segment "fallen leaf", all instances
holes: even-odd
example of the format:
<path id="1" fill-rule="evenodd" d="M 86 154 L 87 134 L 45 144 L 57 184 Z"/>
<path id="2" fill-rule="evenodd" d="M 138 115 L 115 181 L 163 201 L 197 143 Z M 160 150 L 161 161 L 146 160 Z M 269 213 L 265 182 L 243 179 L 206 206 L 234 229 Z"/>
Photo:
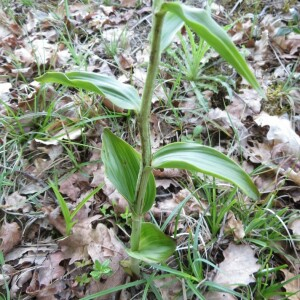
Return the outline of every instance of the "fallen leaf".
<path id="1" fill-rule="evenodd" d="M 71 264 L 79 260 L 87 260 L 91 257 L 93 261 L 97 260 L 102 261 L 109 259 L 124 257 L 126 256 L 122 245 L 116 238 L 112 229 L 108 229 L 104 224 L 97 223 L 100 218 L 99 214 L 78 222 L 73 226 L 72 235 L 59 241 L 65 259 L 71 258 L 70 263 Z M 94 229 L 93 223 L 97 224 Z"/>
<path id="2" fill-rule="evenodd" d="M 235 241 L 239 241 L 243 239 L 245 235 L 244 228 L 242 221 L 238 219 L 236 219 L 235 214 L 234 216 L 233 212 L 229 211 L 225 225 L 224 231 L 227 233 L 232 234 L 233 234 L 234 238 Z"/>
<path id="3" fill-rule="evenodd" d="M 10 211 L 16 211 L 20 210 L 25 213 L 30 211 L 31 207 L 31 204 L 28 202 L 26 197 L 25 196 L 21 196 L 18 191 L 17 191 L 13 193 L 6 198 L 5 199 L 5 205 L 7 210 Z"/>
<path id="4" fill-rule="evenodd" d="M 33 54 L 35 58 L 36 63 L 39 65 L 43 65 L 47 64 L 50 60 L 52 56 L 52 54 L 55 49 L 56 45 L 52 44 L 49 43 L 47 39 L 37 39 L 32 42 Z"/>
<path id="5" fill-rule="evenodd" d="M 5 222 L 2 226 L 0 230 L 0 239 L 2 239 L 2 241 L 0 246 L 0 250 L 5 254 L 7 253 L 15 247 L 21 240 L 22 234 L 19 226 L 16 222 L 8 223 Z"/>
<path id="6" fill-rule="evenodd" d="M 96 216 L 77 222 L 72 231 L 72 235 L 58 242 L 65 258 L 70 258 L 69 265 L 79 260 L 87 261 L 91 258 L 94 262 L 98 260 L 103 263 L 107 259 L 111 260 L 109 265 L 113 272 L 112 275 L 100 281 L 92 281 L 87 288 L 87 294 L 92 294 L 121 284 L 125 282 L 126 275 L 123 269 L 120 265 L 120 261 L 125 259 L 127 256 L 123 246 L 115 236 L 114 229 L 108 229 L 104 224 L 98 223 L 100 216 Z M 112 295 L 107 296 L 100 299 L 111 299 Z"/>
<path id="7" fill-rule="evenodd" d="M 78 172 L 73 174 L 69 177 L 60 183 L 60 190 L 59 188 L 60 193 L 67 195 L 71 200 L 76 201 L 79 197 L 83 187 L 89 186 L 89 178 L 85 176 Z"/>
<path id="8" fill-rule="evenodd" d="M 162 299 L 166 299 L 170 300 L 181 299 L 182 289 L 182 283 L 179 279 L 174 276 L 172 277 L 162 278 L 162 279 L 154 281 L 155 285 L 160 291 L 160 293 L 162 297 Z"/>
<path id="9" fill-rule="evenodd" d="M 288 299 L 293 300 L 300 300 L 300 278 L 297 278 L 293 280 L 285 284 L 284 283 L 284 287 L 288 293 L 293 293 L 293 295 L 289 296 Z M 284 269 L 280 271 L 283 272 L 285 276 L 285 281 L 291 279 L 297 275 L 290 272 L 287 270 Z"/>
<path id="10" fill-rule="evenodd" d="M 204 294 L 205 300 L 235 300 L 238 299 L 234 296 L 228 293 L 220 292 L 211 291 Z"/>
<path id="11" fill-rule="evenodd" d="M 137 0 L 120 0 L 120 5 L 126 7 L 135 7 L 137 2 Z"/>
<path id="12" fill-rule="evenodd" d="M 43 286 L 47 286 L 51 284 L 54 280 L 59 278 L 63 276 L 65 273 L 65 268 L 61 266 L 60 265 L 61 261 L 64 260 L 64 256 L 62 252 L 58 251 L 54 253 L 52 253 L 44 260 L 43 264 L 39 267 L 37 271 L 38 273 L 38 278 L 39 284 Z"/>
<path id="13" fill-rule="evenodd" d="M 34 59 L 31 53 L 25 48 L 15 49 L 14 53 L 17 59 L 27 67 L 34 62 Z"/>
<path id="14" fill-rule="evenodd" d="M 256 119 L 255 117 L 255 122 L 260 126 L 269 126 L 270 128 L 267 134 L 267 138 L 270 142 L 271 139 L 276 145 L 283 144 L 281 150 L 285 151 L 285 154 L 290 155 L 294 155 L 292 156 L 298 157 L 300 149 L 300 138 L 293 129 L 290 121 L 284 117 L 280 118 L 277 116 L 271 116 L 263 112 Z"/>
<path id="15" fill-rule="evenodd" d="M 218 284 L 225 286 L 231 289 L 235 289 L 237 287 L 241 285 L 246 285 L 250 283 L 255 281 L 253 274 L 259 270 L 260 266 L 257 262 L 257 258 L 255 258 L 255 253 L 252 248 L 248 245 L 237 245 L 230 243 L 227 249 L 223 251 L 224 261 L 220 263 L 219 267 L 220 269 L 213 281 Z"/>
<path id="16" fill-rule="evenodd" d="M 298 236 L 300 236 L 300 218 L 293 220 L 289 225 L 288 227 L 294 232 L 292 233 Z"/>

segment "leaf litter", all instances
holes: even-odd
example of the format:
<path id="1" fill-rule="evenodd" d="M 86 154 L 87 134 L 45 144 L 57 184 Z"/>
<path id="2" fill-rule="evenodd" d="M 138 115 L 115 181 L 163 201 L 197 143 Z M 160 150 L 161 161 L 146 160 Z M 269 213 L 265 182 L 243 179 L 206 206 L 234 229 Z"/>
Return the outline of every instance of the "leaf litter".
<path id="1" fill-rule="evenodd" d="M 41 120 L 32 120 L 32 114 L 47 116 L 47 110 L 52 103 L 55 117 L 42 133 L 30 136 L 19 161 L 11 152 L 10 169 L 19 168 L 23 173 L 9 173 L 0 208 L 9 219 L 2 221 L 0 232 L 0 248 L 5 255 L 4 275 L 0 281 L 2 287 L 5 279 L 10 285 L 11 297 L 35 297 L 39 299 L 74 299 L 125 283 L 127 276 L 118 263 L 127 257 L 123 245 L 129 242 L 123 218 L 129 218 L 127 203 L 106 178 L 100 155 L 101 142 L 100 136 L 104 127 L 112 126 L 108 120 L 96 120 L 93 128 L 88 124 L 73 126 L 84 118 L 92 118 L 110 109 L 114 110 L 109 101 L 90 95 L 84 96 L 73 91 L 61 91 L 38 85 L 33 79 L 44 69 L 61 70 L 79 69 L 85 66 L 87 70 L 112 75 L 124 82 L 133 82 L 140 91 L 143 86 L 148 58 L 149 4 L 145 0 L 142 8 L 136 10 L 137 0 L 120 1 L 121 6 L 106 6 L 93 3 L 69 3 L 70 15 L 66 16 L 63 5 L 39 4 L 33 9 L 13 3 L 8 9 L 0 9 L 0 114 L 6 118 L 5 128 L 1 122 L 1 145 L 6 145 L 8 131 L 15 131 L 15 135 L 23 134 L 12 115 L 22 113 L 19 125 L 27 132 L 38 132 Z M 300 172 L 299 165 L 299 64 L 295 63 L 299 56 L 300 40 L 298 32 L 281 36 L 277 33 L 292 19 L 277 8 L 278 15 L 262 13 L 256 22 L 250 13 L 243 21 L 238 20 L 229 31 L 235 43 L 242 46 L 254 72 L 266 91 L 270 86 L 290 80 L 290 85 L 279 95 L 274 96 L 277 102 L 273 111 L 280 112 L 274 115 L 264 109 L 275 103 L 265 103 L 242 79 L 232 97 L 217 95 L 217 107 L 214 100 L 216 92 L 211 89 L 203 90 L 210 108 L 205 118 L 199 108 L 197 95 L 183 82 L 187 98 L 180 93 L 173 96 L 170 109 L 168 96 L 173 86 L 172 80 L 164 88 L 159 84 L 152 104 L 157 113 L 151 120 L 151 131 L 154 151 L 159 147 L 172 141 L 187 139 L 204 143 L 211 139 L 212 144 L 227 154 L 244 159 L 244 167 L 252 171 L 259 165 L 268 169 L 256 175 L 255 182 L 264 196 L 275 190 L 288 199 L 285 204 L 294 208 L 299 199 Z M 163 222 L 186 198 L 191 197 L 182 209 L 178 225 L 174 219 L 168 229 L 172 235 L 176 227 L 184 237 L 193 227 L 192 221 L 209 216 L 210 205 L 203 194 L 199 197 L 190 196 L 194 186 L 190 177 L 178 170 L 155 170 L 158 194 L 152 213 L 158 222 Z M 224 259 L 218 266 L 220 270 L 213 279 L 215 283 L 233 289 L 256 282 L 255 274 L 260 268 L 254 250 L 245 240 L 244 224 L 232 210 L 224 220 L 224 235 L 219 237 L 228 247 L 223 252 Z M 104 188 L 90 199 L 77 216 L 72 235 L 65 237 L 65 223 L 54 197 L 46 189 L 48 180 L 56 172 L 59 188 L 71 210 L 94 188 L 105 182 Z M 82 286 L 75 279 L 77 275 L 89 274 L 92 262 L 109 260 L 114 275 L 97 281 L 92 280 Z M 166 299 L 171 299 L 181 292 L 181 281 L 163 280 L 156 284 Z M 226 20 L 225 12 L 236 9 L 214 3 L 212 10 L 220 20 Z M 296 279 L 284 285 L 287 292 L 295 293 L 290 299 L 299 299 L 299 285 Z M 237 299 L 228 293 L 210 291 L 205 294 L 206 299 Z M 299 223 L 297 218 L 288 225 L 294 235 L 299 236 Z M 290 265 L 290 270 L 282 270 L 285 280 L 293 278 L 297 273 Z M 138 145 L 133 129 L 125 137 Z M 163 69 L 160 77 L 168 81 L 173 78 Z M 175 110 L 184 122 L 180 122 L 171 115 Z M 193 134 L 196 126 L 203 128 L 201 134 Z M 282 107 L 288 110 L 289 118 L 282 114 Z M 69 36 L 71 40 L 64 42 L 59 38 Z M 208 243 L 211 237 L 208 233 L 203 240 Z M 88 147 L 84 149 L 80 144 L 86 142 Z M 74 157 L 79 164 L 74 168 Z M 122 43 L 122 33 L 126 39 Z M 127 113 L 121 110 L 114 113 Z"/>

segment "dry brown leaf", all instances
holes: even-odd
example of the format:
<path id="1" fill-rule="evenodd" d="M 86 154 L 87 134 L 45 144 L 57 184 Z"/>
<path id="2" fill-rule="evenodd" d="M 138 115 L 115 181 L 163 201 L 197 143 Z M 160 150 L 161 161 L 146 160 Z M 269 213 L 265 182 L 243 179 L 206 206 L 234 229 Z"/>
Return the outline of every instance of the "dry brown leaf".
<path id="1" fill-rule="evenodd" d="M 238 299 L 236 297 L 232 295 L 227 293 L 211 291 L 204 294 L 205 300 L 234 300 Z"/>
<path id="2" fill-rule="evenodd" d="M 68 178 L 59 184 L 61 186 L 60 187 L 59 191 L 63 194 L 67 195 L 71 200 L 76 201 L 78 198 L 81 192 L 85 187 L 89 186 L 89 178 L 85 176 L 80 173 L 74 173 Z"/>
<path id="3" fill-rule="evenodd" d="M 75 224 L 72 231 L 72 235 L 63 239 L 59 241 L 59 246 L 60 244 L 65 259 L 71 258 L 70 263 L 71 264 L 79 260 L 88 260 L 90 256 L 94 262 L 97 258 L 100 261 L 105 261 L 103 260 L 124 257 L 125 253 L 122 245 L 116 238 L 112 229 L 109 229 L 104 225 L 100 223 L 97 223 L 101 216 L 97 215 L 83 220 L 82 220 Z M 93 225 L 94 222 L 98 225 Z"/>
<path id="4" fill-rule="evenodd" d="M 11 222 L 13 223 L 6 223 L 2 224 L 0 231 L 0 238 L 2 241 L 0 246 L 0 250 L 5 254 L 7 253 L 15 247 L 21 240 L 22 234 L 19 225 L 15 222 Z"/>
<path id="5" fill-rule="evenodd" d="M 211 109 L 208 114 L 208 118 L 212 120 L 221 126 L 225 132 L 226 131 L 228 135 L 233 135 L 234 131 L 233 128 L 238 131 L 239 135 L 239 140 L 245 144 L 246 140 L 246 138 L 248 135 L 248 131 L 239 118 L 236 117 L 229 114 L 229 113 L 218 108 L 214 109 Z"/>
<path id="6" fill-rule="evenodd" d="M 294 293 L 294 295 L 288 297 L 288 299 L 293 300 L 300 300 L 300 278 L 297 278 L 285 284 L 284 287 L 288 293 Z M 291 279 L 297 275 L 295 274 L 294 274 L 284 269 L 285 270 L 280 270 L 284 273 L 285 277 L 285 281 Z"/>
<path id="7" fill-rule="evenodd" d="M 298 241 L 296 241 L 296 245 L 299 250 L 300 248 L 300 244 L 299 240 L 300 236 L 300 216 L 297 216 L 299 217 L 295 219 L 288 224 L 288 228 L 292 230 L 294 235 L 295 235 L 297 239 L 298 237 Z"/>
<path id="8" fill-rule="evenodd" d="M 173 276 L 174 277 L 169 277 L 154 281 L 155 285 L 160 291 L 163 300 L 164 299 L 173 300 L 177 299 L 181 299 L 182 298 L 178 295 L 181 295 L 182 291 L 182 282 L 177 278 Z"/>
<path id="9" fill-rule="evenodd" d="M 66 283 L 62 280 L 55 281 L 55 282 L 45 287 L 40 288 L 39 283 L 36 279 L 36 281 L 31 283 L 28 287 L 27 286 L 26 293 L 31 296 L 36 298 L 33 299 L 40 300 L 57 300 L 58 298 L 67 299 L 63 297 L 62 291 L 66 288 Z"/>
<path id="10" fill-rule="evenodd" d="M 103 188 L 103 193 L 107 196 L 110 203 L 111 204 L 113 205 L 114 210 L 117 214 L 124 213 L 128 208 L 128 204 L 124 197 L 118 192 L 114 186 L 105 175 L 104 180 L 105 185 Z"/>
<path id="11" fill-rule="evenodd" d="M 58 145 L 60 140 L 75 140 L 79 138 L 82 134 L 83 129 L 79 128 L 71 128 L 65 127 L 54 135 L 53 137 L 47 140 L 43 140 L 35 139 L 36 142 L 46 145 Z"/>
<path id="12" fill-rule="evenodd" d="M 270 128 L 267 134 L 267 139 L 270 141 L 274 141 L 275 145 L 283 144 L 281 150 L 285 152 L 285 154 L 290 155 L 294 155 L 292 156 L 298 157 L 300 149 L 300 138 L 295 132 L 292 127 L 290 120 L 286 119 L 285 117 L 271 116 L 264 112 L 255 118 L 255 122 L 262 127 L 268 125 Z"/>
<path id="13" fill-rule="evenodd" d="M 9 195 L 5 200 L 5 205 L 7 210 L 12 211 L 16 211 L 20 210 L 23 212 L 29 212 L 31 208 L 31 204 L 27 202 L 27 198 L 25 196 L 21 196 L 18 191 L 17 191 Z"/>
<path id="14" fill-rule="evenodd" d="M 33 54 L 35 58 L 36 63 L 39 65 L 43 65 L 47 64 L 50 60 L 52 56 L 52 54 L 56 47 L 56 45 L 52 44 L 51 45 L 47 39 L 37 39 L 32 42 Z"/>
<path id="15" fill-rule="evenodd" d="M 33 63 L 35 61 L 34 58 L 29 50 L 25 48 L 15 49 L 14 53 L 16 57 L 20 62 L 24 64 L 25 67 L 27 67 Z"/>
<path id="16" fill-rule="evenodd" d="M 100 281 L 92 281 L 87 288 L 87 294 L 90 294 L 116 286 L 124 283 L 126 275 L 119 263 L 127 257 L 122 244 L 117 240 L 113 229 L 108 229 L 104 224 L 98 223 L 100 216 L 96 216 L 89 218 L 78 222 L 73 228 L 72 235 L 60 241 L 59 242 L 65 259 L 66 258 L 71 258 L 69 263 L 71 264 L 78 260 L 82 260 L 86 261 L 91 258 L 93 261 L 98 260 L 102 262 L 108 259 L 110 260 L 110 266 L 113 272 L 113 274 L 104 280 Z M 111 299 L 111 295 L 107 296 L 100 299 Z"/>
<path id="17" fill-rule="evenodd" d="M 268 59 L 269 56 L 270 58 L 269 41 L 269 32 L 268 30 L 264 30 L 261 35 L 261 39 L 255 42 L 255 48 L 253 56 L 254 60 L 255 61 L 257 66 L 261 67 L 265 65 L 267 63 Z"/>
<path id="18" fill-rule="evenodd" d="M 120 0 L 120 2 L 121 6 L 128 7 L 135 7 L 137 2 L 137 0 Z"/>
<path id="19" fill-rule="evenodd" d="M 233 234 L 234 238 L 235 241 L 239 241 L 243 239 L 245 235 L 244 228 L 242 221 L 238 219 L 236 219 L 235 214 L 234 216 L 233 212 L 229 211 L 225 225 L 224 231 L 227 233 L 232 234 Z"/>
<path id="20" fill-rule="evenodd" d="M 124 70 L 127 70 L 132 68 L 133 66 L 134 60 L 128 55 L 124 54 L 120 54 L 118 57 L 119 63 Z"/>
<path id="21" fill-rule="evenodd" d="M 31 280 L 33 272 L 31 270 L 27 270 L 29 271 L 23 272 L 20 274 L 16 274 L 15 277 L 14 275 L 10 284 L 10 294 L 12 299 L 18 299 L 19 297 L 19 293 L 22 288 L 25 284 Z"/>
<path id="22" fill-rule="evenodd" d="M 300 236 L 300 218 L 293 220 L 289 225 L 288 227 L 292 230 L 294 235 Z"/>
<path id="23" fill-rule="evenodd" d="M 231 289 L 234 289 L 240 285 L 246 285 L 250 283 L 255 281 L 253 274 L 259 270 L 260 266 L 257 262 L 257 258 L 255 258 L 255 253 L 252 248 L 248 245 L 237 245 L 230 243 L 227 249 L 222 252 L 225 258 L 223 262 L 219 266 L 220 270 L 217 274 L 213 281 L 218 284 L 225 286 Z"/>
<path id="24" fill-rule="evenodd" d="M 271 152 L 273 148 L 271 144 L 269 143 L 258 143 L 257 141 L 253 141 L 253 146 L 251 147 L 247 145 L 244 150 L 243 154 L 245 158 L 249 159 L 251 162 L 256 163 L 267 164 L 271 162 L 272 155 Z"/>
<path id="25" fill-rule="evenodd" d="M 62 252 L 58 251 L 59 252 L 52 253 L 44 260 L 43 264 L 39 267 L 37 271 L 38 273 L 38 278 L 39 284 L 43 286 L 47 286 L 52 283 L 55 279 L 57 279 L 63 276 L 65 272 L 65 268 L 61 266 L 60 265 L 61 261 L 64 260 L 64 256 Z"/>

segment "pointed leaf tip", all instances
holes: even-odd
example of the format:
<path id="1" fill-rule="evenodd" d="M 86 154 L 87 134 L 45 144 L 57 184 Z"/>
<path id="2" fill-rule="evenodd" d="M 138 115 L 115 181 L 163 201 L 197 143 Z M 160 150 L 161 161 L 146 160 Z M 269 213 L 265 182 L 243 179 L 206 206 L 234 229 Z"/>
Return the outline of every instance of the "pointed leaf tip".
<path id="1" fill-rule="evenodd" d="M 229 63 L 235 68 L 240 75 L 244 77 L 259 94 L 263 97 L 265 97 L 264 93 L 260 85 L 257 81 L 254 75 L 248 66 L 247 63 L 223 28 L 218 25 L 204 9 L 195 8 L 187 6 L 181 3 L 167 2 L 162 5 L 162 10 L 175 15 L 179 18 L 210 45 L 212 47 Z M 180 21 L 176 20 L 177 24 Z"/>
<path id="2" fill-rule="evenodd" d="M 128 202 L 132 210 L 134 211 L 135 195 L 136 186 L 139 172 L 141 159 L 140 154 L 127 143 L 115 135 L 107 128 L 104 131 L 102 139 L 103 140 L 102 151 L 102 160 L 104 164 L 107 177 L 113 184 L 118 191 Z M 144 201 L 143 212 L 147 212 L 152 206 L 154 202 L 156 193 L 155 179 L 152 172 L 149 177 L 146 193 Z"/>
<path id="3" fill-rule="evenodd" d="M 94 92 L 101 95 L 105 97 L 109 100 L 115 105 L 123 109 L 133 110 L 140 111 L 141 100 L 135 88 L 130 85 L 121 83 L 116 79 L 110 76 L 89 72 L 69 72 L 65 73 L 57 72 L 48 72 L 35 79 L 38 81 L 44 83 L 58 83 L 66 86 L 83 89 Z"/>
<path id="4" fill-rule="evenodd" d="M 232 160 L 223 154 L 213 148 L 197 144 L 198 143 L 183 143 L 180 142 L 167 145 L 158 150 L 153 156 L 152 166 L 155 168 L 176 168 L 199 172 L 213 176 L 224 180 L 230 182 L 240 188 L 245 194 L 254 199 L 258 199 L 259 193 L 256 187 L 247 173 L 237 164 Z"/>

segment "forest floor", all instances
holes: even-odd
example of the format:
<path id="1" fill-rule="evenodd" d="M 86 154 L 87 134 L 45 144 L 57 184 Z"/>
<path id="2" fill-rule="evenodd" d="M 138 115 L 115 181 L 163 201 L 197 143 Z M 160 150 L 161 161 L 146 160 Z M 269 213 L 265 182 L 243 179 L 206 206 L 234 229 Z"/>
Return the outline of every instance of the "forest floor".
<path id="1" fill-rule="evenodd" d="M 106 127 L 139 150 L 140 144 L 136 123 L 130 112 L 114 108 L 111 103 L 97 95 L 55 84 L 42 85 L 34 79 L 48 71 L 82 70 L 113 76 L 122 82 L 132 84 L 141 92 L 145 81 L 149 52 L 149 34 L 151 26 L 151 1 L 124 0 L 80 1 L 0 0 L 0 266 L 0 299 L 132 299 L 300 299 L 300 205 L 300 5 L 298 1 L 276 0 L 214 1 L 187 1 L 187 4 L 208 9 L 218 24 L 224 27 L 246 59 L 267 96 L 264 100 L 211 48 L 207 46 L 187 28 L 183 28 L 163 55 L 152 105 L 151 126 L 152 150 L 175 141 L 192 141 L 213 147 L 235 160 L 251 177 L 262 195 L 258 201 L 253 201 L 229 184 L 208 176 L 170 169 L 155 170 L 157 193 L 155 204 L 145 219 L 156 224 L 177 241 L 176 253 L 163 265 L 142 264 L 141 280 L 133 281 L 119 263 L 126 258 L 131 230 L 131 214 L 125 200 L 114 188 L 105 175 L 101 155 L 101 135 Z M 75 224 L 70 235 L 66 235 L 66 226 L 59 202 L 61 196 L 70 211 L 85 202 L 74 218 Z"/>

